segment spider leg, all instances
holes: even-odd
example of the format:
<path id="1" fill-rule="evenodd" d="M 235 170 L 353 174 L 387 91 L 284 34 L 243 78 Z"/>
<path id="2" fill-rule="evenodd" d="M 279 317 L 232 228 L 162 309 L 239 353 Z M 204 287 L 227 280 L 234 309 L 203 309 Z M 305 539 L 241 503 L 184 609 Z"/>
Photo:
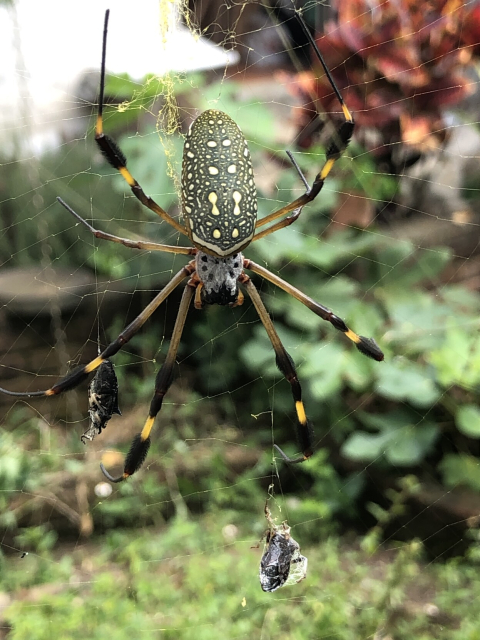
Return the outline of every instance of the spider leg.
<path id="1" fill-rule="evenodd" d="M 162 407 L 163 399 L 173 380 L 173 369 L 188 310 L 195 290 L 195 285 L 187 284 L 184 289 L 168 351 L 166 358 L 156 377 L 154 394 L 151 403 L 148 417 L 141 432 L 135 436 L 125 460 L 123 475 L 112 477 L 101 462 L 100 468 L 107 479 L 114 483 L 123 481 L 136 472 L 142 465 L 147 455 L 151 443 L 150 434 L 156 417 Z"/>
<path id="2" fill-rule="evenodd" d="M 136 241 L 116 236 L 96 229 L 92 226 L 59 197 L 57 197 L 58 202 L 66 209 L 96 237 L 102 239 L 114 242 L 125 246 L 131 248 L 153 251 L 160 251 L 188 255 L 194 255 L 197 251 L 195 248 L 167 245 L 146 241 Z"/>
<path id="3" fill-rule="evenodd" d="M 276 224 L 255 235 L 252 241 L 258 240 L 280 229 L 293 223 L 299 217 L 302 207 L 316 198 L 322 189 L 325 181 L 335 163 L 345 151 L 353 134 L 355 123 L 352 115 L 345 103 L 321 54 L 301 14 L 296 11 L 296 16 L 326 74 L 342 110 L 345 120 L 337 129 L 332 136 L 327 146 L 325 163 L 316 176 L 310 189 L 306 183 L 306 192 L 301 196 L 292 202 L 256 222 L 256 229 L 270 223 L 294 211 L 293 216 L 288 216 Z M 306 182 L 298 168 L 296 167 L 304 183 Z"/>
<path id="4" fill-rule="evenodd" d="M 158 215 L 178 231 L 184 235 L 188 235 L 186 229 L 173 218 L 150 197 L 146 195 L 136 179 L 131 175 L 126 166 L 127 161 L 125 156 L 115 141 L 103 132 L 103 111 L 105 76 L 106 50 L 109 12 L 107 9 L 105 16 L 103 36 L 102 59 L 101 68 L 100 87 L 97 118 L 95 132 L 95 140 L 101 152 L 110 165 L 119 172 L 130 187 L 136 198 L 145 206 Z"/>
<path id="5" fill-rule="evenodd" d="M 256 234 L 252 240 L 257 240 L 288 226 L 295 222 L 301 214 L 303 208 L 303 204 L 297 208 L 293 210 L 293 213 L 265 230 Z M 311 191 L 307 180 L 291 152 L 288 149 L 286 152 L 289 158 L 306 188 L 307 192 Z M 262 225 L 264 223 L 262 219 L 259 224 L 257 223 L 257 227 Z"/>
<path id="6" fill-rule="evenodd" d="M 304 205 L 300 205 L 300 206 L 294 209 L 292 214 L 272 225 L 266 229 L 254 235 L 252 242 L 261 239 L 266 236 L 290 225 L 296 221 L 300 215 L 302 211 Z M 288 212 L 291 212 L 290 208 Z"/>
<path id="7" fill-rule="evenodd" d="M 306 416 L 302 398 L 302 392 L 293 361 L 281 342 L 270 317 L 255 286 L 249 277 L 244 274 L 240 277 L 239 281 L 246 289 L 265 328 L 276 355 L 276 363 L 278 368 L 290 384 L 298 420 L 297 431 L 298 441 L 303 454 L 299 457 L 294 459 L 289 458 L 276 444 L 275 447 L 286 461 L 290 463 L 297 463 L 302 462 L 310 458 L 313 453 L 313 430 L 312 425 Z"/>
<path id="8" fill-rule="evenodd" d="M 345 334 L 355 345 L 360 352 L 369 357 L 377 361 L 384 361 L 384 355 L 374 339 L 358 335 L 349 328 L 342 319 L 337 316 L 328 308 L 318 303 L 295 287 L 266 269 L 248 259 L 244 259 L 244 268 L 248 269 L 259 275 L 285 291 L 299 301 L 324 320 L 329 322 L 338 330 Z"/>
<path id="9" fill-rule="evenodd" d="M 148 319 L 160 305 L 180 283 L 184 279 L 193 272 L 194 267 L 190 264 L 182 268 L 145 308 L 119 335 L 115 340 L 106 347 L 102 353 L 86 365 L 79 367 L 64 377 L 47 390 L 31 392 L 14 392 L 0 387 L 0 392 L 10 396 L 21 397 L 48 397 L 53 396 L 74 388 L 82 382 L 106 360 L 118 352 L 140 329 Z"/>

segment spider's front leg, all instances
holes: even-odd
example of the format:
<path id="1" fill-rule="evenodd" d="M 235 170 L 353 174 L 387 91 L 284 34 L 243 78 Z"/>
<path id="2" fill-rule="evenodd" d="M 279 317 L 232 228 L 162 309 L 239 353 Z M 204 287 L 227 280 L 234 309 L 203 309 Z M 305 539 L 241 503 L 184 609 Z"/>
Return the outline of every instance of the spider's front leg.
<path id="1" fill-rule="evenodd" d="M 106 50 L 109 14 L 109 9 L 105 14 L 104 25 L 100 85 L 97 118 L 95 130 L 95 141 L 100 151 L 109 164 L 121 174 L 123 178 L 131 189 L 136 198 L 145 206 L 158 215 L 180 233 L 184 235 L 188 235 L 186 229 L 174 219 L 149 196 L 146 195 L 140 185 L 127 168 L 127 161 L 123 152 L 113 138 L 104 133 L 103 128 L 103 109 L 105 85 L 106 61 Z"/>
<path id="2" fill-rule="evenodd" d="M 14 392 L 0 387 L 0 392 L 10 396 L 19 397 L 51 397 L 72 389 L 76 387 L 95 371 L 107 360 L 114 355 L 135 335 L 154 312 L 178 285 L 189 275 L 194 271 L 192 264 L 188 264 L 179 271 L 170 281 L 154 298 L 145 308 L 119 335 L 116 339 L 105 348 L 97 357 L 87 364 L 79 367 L 65 376 L 47 390 L 36 391 L 32 392 Z"/>
<path id="3" fill-rule="evenodd" d="M 353 116 L 344 101 L 308 27 L 304 20 L 300 11 L 295 11 L 297 20 L 311 45 L 316 56 L 321 64 L 341 108 L 344 120 L 334 132 L 327 144 L 325 162 L 317 174 L 311 187 L 308 183 L 292 154 L 288 152 L 289 157 L 303 182 L 306 188 L 305 193 L 297 199 L 256 222 L 256 230 L 281 218 L 281 220 L 261 231 L 256 231 L 253 241 L 257 241 L 274 232 L 288 226 L 297 220 L 304 206 L 314 200 L 320 193 L 336 161 L 340 158 L 347 148 L 353 135 L 355 124 Z"/>

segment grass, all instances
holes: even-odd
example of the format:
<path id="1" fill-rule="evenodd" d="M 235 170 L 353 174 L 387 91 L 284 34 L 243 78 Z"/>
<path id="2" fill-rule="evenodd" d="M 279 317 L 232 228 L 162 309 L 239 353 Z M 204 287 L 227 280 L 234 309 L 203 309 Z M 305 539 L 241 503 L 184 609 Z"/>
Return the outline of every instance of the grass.
<path id="1" fill-rule="evenodd" d="M 17 556 L 3 559 L 0 601 L 10 602 L 3 612 L 2 625 L 8 640 L 79 639 L 126 638 L 196 640 L 259 638 L 351 640 L 389 638 L 393 640 L 475 640 L 480 637 L 480 613 L 474 603 L 480 601 L 480 579 L 474 560 L 451 560 L 441 565 L 423 562 L 421 545 L 416 541 L 390 551 L 385 548 L 369 555 L 357 545 L 334 536 L 302 549 L 309 560 L 307 580 L 269 595 L 262 592 L 258 580 L 258 566 L 262 550 L 252 548 L 258 538 L 257 531 L 230 524 L 227 512 L 211 512 L 197 518 L 172 520 L 162 528 L 145 528 L 138 530 L 118 530 L 85 544 L 73 543 L 51 551 L 44 549 L 21 558 Z M 301 541 L 301 525 L 293 533 Z"/>

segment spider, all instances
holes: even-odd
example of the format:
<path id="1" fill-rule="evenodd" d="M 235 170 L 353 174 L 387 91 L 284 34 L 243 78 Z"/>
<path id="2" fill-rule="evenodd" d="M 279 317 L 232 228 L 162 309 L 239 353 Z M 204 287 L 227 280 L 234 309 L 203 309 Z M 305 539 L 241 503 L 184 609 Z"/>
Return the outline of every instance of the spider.
<path id="1" fill-rule="evenodd" d="M 123 238 L 95 229 L 59 197 L 59 203 L 96 237 L 136 249 L 167 252 L 194 257 L 166 285 L 134 320 L 91 362 L 72 371 L 47 390 L 31 392 L 15 392 L 0 388 L 1 392 L 16 397 L 54 396 L 77 386 L 119 351 L 137 332 L 180 283 L 188 278 L 184 288 L 167 355 L 157 374 L 148 416 L 141 432 L 135 436 L 125 460 L 123 474 L 114 478 L 101 463 L 102 473 L 113 483 L 121 482 L 138 471 L 147 456 L 152 428 L 173 379 L 173 369 L 188 310 L 193 299 L 195 309 L 214 304 L 234 306 L 243 304 L 244 296 L 239 285 L 247 292 L 265 328 L 275 353 L 277 367 L 290 384 L 298 422 L 296 429 L 301 455 L 291 459 L 275 444 L 276 449 L 287 463 L 299 463 L 313 455 L 313 429 L 305 413 L 301 388 L 293 360 L 283 346 L 255 285 L 244 270 L 255 273 L 287 292 L 324 320 L 329 322 L 355 344 L 360 352 L 377 361 L 383 360 L 384 355 L 373 339 L 357 335 L 335 314 L 265 268 L 244 257 L 242 251 L 249 245 L 295 222 L 306 204 L 312 202 L 319 194 L 334 164 L 346 149 L 354 130 L 354 120 L 334 82 L 321 54 L 300 13 L 296 12 L 296 16 L 326 74 L 343 112 L 344 121 L 334 133 L 327 148 L 325 161 L 310 187 L 291 154 L 287 152 L 306 189 L 304 195 L 257 221 L 257 199 L 251 160 L 246 140 L 235 122 L 226 113 L 210 109 L 199 115 L 191 124 L 184 143 L 181 186 L 181 200 L 185 225 L 180 224 L 150 197 L 146 195 L 126 166 L 126 158 L 114 140 L 103 132 L 103 112 L 106 52 L 109 10 L 105 14 L 98 109 L 94 140 L 108 163 L 120 173 L 138 200 L 181 234 L 188 237 L 194 247 L 174 246 Z M 116 410 L 116 382 L 111 382 L 112 395 L 106 419 Z"/>

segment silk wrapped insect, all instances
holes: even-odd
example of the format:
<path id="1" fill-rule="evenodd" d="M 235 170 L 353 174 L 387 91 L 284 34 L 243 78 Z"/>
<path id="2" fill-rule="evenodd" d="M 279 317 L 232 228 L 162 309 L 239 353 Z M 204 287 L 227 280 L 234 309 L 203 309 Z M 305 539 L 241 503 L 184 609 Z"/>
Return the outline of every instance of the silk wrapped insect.
<path id="1" fill-rule="evenodd" d="M 260 564 L 259 577 L 262 590 L 266 592 L 273 592 L 282 587 L 295 584 L 306 578 L 308 562 L 307 558 L 300 553 L 300 546 L 291 534 L 291 529 L 285 520 L 281 525 L 275 525 L 269 507 L 265 504 L 265 516 L 269 525 L 265 535 L 265 545 Z"/>
<path id="2" fill-rule="evenodd" d="M 92 441 L 96 435 L 100 434 L 114 414 L 122 415 L 118 405 L 118 383 L 113 364 L 109 360 L 105 360 L 97 369 L 94 376 L 91 381 L 88 390 L 88 411 L 90 418 L 90 426 L 80 438 L 85 445 L 86 440 Z"/>

